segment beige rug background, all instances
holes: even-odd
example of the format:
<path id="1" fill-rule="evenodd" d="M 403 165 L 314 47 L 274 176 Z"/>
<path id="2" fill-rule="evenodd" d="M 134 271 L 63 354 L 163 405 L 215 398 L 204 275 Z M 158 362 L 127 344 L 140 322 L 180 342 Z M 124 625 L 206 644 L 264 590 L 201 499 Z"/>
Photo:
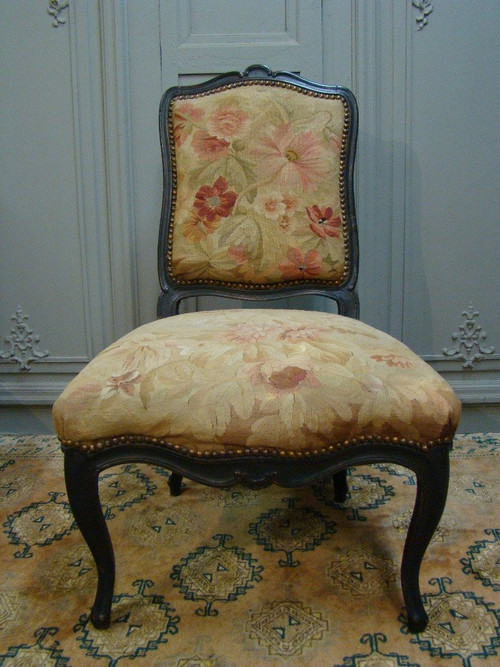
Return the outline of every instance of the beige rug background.
<path id="1" fill-rule="evenodd" d="M 172 665 L 178 667 L 231 667 L 239 665 L 337 667 L 381 667 L 427 665 L 500 665 L 500 526 L 498 468 L 500 453 L 500 434 L 458 435 L 453 452 L 449 498 L 445 514 L 424 560 L 421 581 L 425 604 L 431 619 L 426 631 L 418 635 L 407 634 L 399 578 L 399 564 L 415 494 L 414 476 L 402 467 L 382 465 L 351 469 L 348 479 L 351 493 L 344 505 L 335 504 L 329 482 L 298 490 L 272 487 L 258 492 L 241 488 L 215 490 L 187 481 L 181 497 L 171 498 L 167 486 L 168 473 L 160 468 L 130 465 L 113 468 L 101 475 L 101 496 L 115 548 L 117 575 L 112 628 L 97 632 L 87 620 L 97 581 L 93 561 L 73 521 L 64 488 L 62 456 L 54 436 L 0 436 L 0 514 L 3 527 L 0 542 L 0 665 L 101 665 Z"/>

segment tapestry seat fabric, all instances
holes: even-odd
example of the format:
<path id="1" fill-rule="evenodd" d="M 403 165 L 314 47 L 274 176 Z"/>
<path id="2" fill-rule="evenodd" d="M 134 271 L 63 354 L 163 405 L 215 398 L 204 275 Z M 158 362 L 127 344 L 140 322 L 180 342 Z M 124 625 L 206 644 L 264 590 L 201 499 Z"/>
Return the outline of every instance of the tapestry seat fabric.
<path id="1" fill-rule="evenodd" d="M 458 423 L 460 404 L 449 385 L 429 366 L 400 341 L 357 320 L 330 313 L 293 310 L 234 309 L 184 314 L 152 322 L 132 331 L 99 354 L 67 387 L 54 406 L 55 426 L 62 440 L 81 447 L 108 438 L 132 435 L 152 437 L 186 448 L 189 453 L 227 450 L 233 448 L 250 448 L 255 453 L 276 450 L 299 452 L 317 450 L 356 438 L 405 439 L 423 444 L 452 437 Z"/>

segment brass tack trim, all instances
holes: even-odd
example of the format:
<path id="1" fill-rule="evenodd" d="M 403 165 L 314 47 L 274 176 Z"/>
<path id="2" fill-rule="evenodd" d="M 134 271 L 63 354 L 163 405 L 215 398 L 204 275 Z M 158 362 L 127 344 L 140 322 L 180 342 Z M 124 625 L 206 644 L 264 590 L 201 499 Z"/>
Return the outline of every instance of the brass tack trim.
<path id="1" fill-rule="evenodd" d="M 170 157 L 172 169 L 172 205 L 168 227 L 166 252 L 169 278 L 172 283 L 179 286 L 193 285 L 205 285 L 235 289 L 272 290 L 298 286 L 317 285 L 329 287 L 337 287 L 341 285 L 348 279 L 351 268 L 350 243 L 348 237 L 348 223 L 346 219 L 345 184 L 345 169 L 346 161 L 345 156 L 351 120 L 348 103 L 343 95 L 336 93 L 330 93 L 308 90 L 298 85 L 283 81 L 271 80 L 249 79 L 228 84 L 209 90 L 197 93 L 177 95 L 171 99 L 167 113 L 168 138 L 171 149 Z M 344 108 L 344 123 L 342 135 L 342 144 L 339 165 L 340 169 L 339 180 L 340 203 L 344 241 L 344 265 L 342 273 L 339 278 L 333 279 L 301 280 L 286 281 L 274 283 L 240 283 L 211 279 L 196 279 L 186 280 L 176 277 L 173 273 L 172 263 L 173 253 L 173 231 L 176 203 L 177 164 L 175 150 L 175 139 L 173 131 L 173 103 L 177 100 L 195 99 L 212 95 L 223 91 L 245 86 L 254 86 L 257 85 L 285 88 L 312 97 L 341 101 Z"/>
<path id="2" fill-rule="evenodd" d="M 248 448 L 230 447 L 224 450 L 198 450 L 177 444 L 172 444 L 168 440 L 150 436 L 134 435 L 129 434 L 113 437 L 109 439 L 100 439 L 93 441 L 81 441 L 59 438 L 62 448 L 70 450 L 80 450 L 89 454 L 128 444 L 138 444 L 151 445 L 171 450 L 184 455 L 199 458 L 206 458 L 261 457 L 282 458 L 323 457 L 331 453 L 360 445 L 374 443 L 384 443 L 396 446 L 412 447 L 427 452 L 433 448 L 451 444 L 453 437 L 439 438 L 423 442 L 396 437 L 369 435 L 362 437 L 356 437 L 329 445 L 323 448 L 292 450 L 269 448 Z"/>

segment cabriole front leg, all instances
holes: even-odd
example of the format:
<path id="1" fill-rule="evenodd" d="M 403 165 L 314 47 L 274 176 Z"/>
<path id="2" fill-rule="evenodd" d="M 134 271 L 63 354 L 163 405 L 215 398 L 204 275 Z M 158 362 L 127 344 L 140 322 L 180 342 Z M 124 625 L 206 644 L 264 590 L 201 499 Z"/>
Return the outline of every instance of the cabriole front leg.
<path id="1" fill-rule="evenodd" d="M 415 505 L 404 548 L 401 572 L 401 583 L 408 616 L 408 630 L 413 633 L 422 632 L 428 624 L 428 618 L 422 602 L 419 584 L 419 573 L 424 554 L 440 521 L 446 502 L 449 479 L 449 454 L 446 448 L 442 447 L 430 453 L 426 462 L 417 472 L 417 493 Z"/>
<path id="2" fill-rule="evenodd" d="M 115 576 L 115 568 L 113 548 L 99 498 L 98 485 L 98 472 L 93 464 L 91 457 L 78 451 L 72 450 L 65 450 L 65 474 L 66 486 L 69 502 L 76 522 L 94 558 L 98 575 L 98 582 L 96 595 L 90 617 L 93 624 L 96 628 L 104 629 L 109 627 Z"/>

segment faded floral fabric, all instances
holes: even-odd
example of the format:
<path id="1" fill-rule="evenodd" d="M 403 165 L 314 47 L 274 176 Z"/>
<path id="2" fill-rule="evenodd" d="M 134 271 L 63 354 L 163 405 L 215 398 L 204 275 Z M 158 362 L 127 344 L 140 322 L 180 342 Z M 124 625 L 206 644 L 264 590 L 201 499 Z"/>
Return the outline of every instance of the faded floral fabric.
<path id="1" fill-rule="evenodd" d="M 159 320 L 136 329 L 100 353 L 66 388 L 54 406 L 55 427 L 61 439 L 83 442 L 120 435 L 133 434 L 163 438 L 174 444 L 212 450 L 243 446 L 285 449 L 311 449 L 362 436 L 402 437 L 422 442 L 454 434 L 461 407 L 449 385 L 431 368 L 401 342 L 357 320 L 321 312 L 237 309 L 186 314 Z"/>
<path id="2" fill-rule="evenodd" d="M 173 230 L 171 276 L 174 280 L 190 281 L 209 280 L 269 285 L 300 280 L 326 280 L 337 284 L 343 280 L 348 262 L 341 208 L 341 189 L 340 166 L 346 112 L 341 99 L 310 96 L 298 89 L 280 88 L 256 83 L 209 94 L 175 98 L 171 104 L 170 118 L 177 183 L 172 222 Z"/>

